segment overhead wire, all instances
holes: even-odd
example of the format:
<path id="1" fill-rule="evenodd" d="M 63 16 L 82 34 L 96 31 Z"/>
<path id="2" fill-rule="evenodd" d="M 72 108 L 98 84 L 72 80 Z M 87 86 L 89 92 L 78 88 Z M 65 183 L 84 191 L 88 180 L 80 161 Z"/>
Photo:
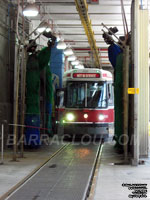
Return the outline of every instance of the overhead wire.
<path id="1" fill-rule="evenodd" d="M 125 36 L 127 34 L 126 31 L 124 19 L 122 5 L 121 8 L 121 12 L 123 24 L 124 34 Z"/>

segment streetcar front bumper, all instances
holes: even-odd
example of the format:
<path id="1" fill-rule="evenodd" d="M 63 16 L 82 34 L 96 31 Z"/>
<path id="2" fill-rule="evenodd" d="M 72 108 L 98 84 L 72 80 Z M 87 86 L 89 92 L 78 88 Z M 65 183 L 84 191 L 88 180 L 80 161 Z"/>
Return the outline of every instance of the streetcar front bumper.
<path id="1" fill-rule="evenodd" d="M 64 134 L 73 135 L 88 135 L 95 136 L 93 135 L 100 136 L 102 138 L 107 138 L 109 134 L 109 124 L 107 123 L 83 123 L 85 124 L 79 123 L 65 123 L 63 124 L 64 130 Z"/>

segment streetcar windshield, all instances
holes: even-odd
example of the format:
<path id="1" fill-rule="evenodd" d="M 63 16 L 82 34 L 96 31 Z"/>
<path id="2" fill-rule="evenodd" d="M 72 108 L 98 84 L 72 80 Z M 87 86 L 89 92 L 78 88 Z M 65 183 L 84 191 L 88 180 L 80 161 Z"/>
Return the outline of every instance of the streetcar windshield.
<path id="1" fill-rule="evenodd" d="M 84 107 L 91 108 L 104 108 L 107 106 L 106 89 L 106 82 L 102 82 L 102 81 L 100 82 L 68 82 L 67 85 L 67 94 L 66 103 L 66 107 L 73 108 L 86 108 Z"/>

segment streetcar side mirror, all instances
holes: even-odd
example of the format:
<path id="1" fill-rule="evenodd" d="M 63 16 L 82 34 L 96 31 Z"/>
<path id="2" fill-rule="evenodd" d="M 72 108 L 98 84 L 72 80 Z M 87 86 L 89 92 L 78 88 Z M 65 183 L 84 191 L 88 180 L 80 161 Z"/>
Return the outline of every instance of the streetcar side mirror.
<path id="1" fill-rule="evenodd" d="M 62 89 L 58 89 L 56 90 L 56 94 L 55 103 L 57 108 L 61 108 L 64 107 L 65 97 L 65 89 L 64 88 Z"/>

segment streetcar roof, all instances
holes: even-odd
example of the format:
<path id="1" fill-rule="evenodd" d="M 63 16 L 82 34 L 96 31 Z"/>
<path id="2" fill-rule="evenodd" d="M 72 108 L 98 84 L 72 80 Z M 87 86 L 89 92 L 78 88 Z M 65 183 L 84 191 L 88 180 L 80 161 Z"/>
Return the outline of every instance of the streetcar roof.
<path id="1" fill-rule="evenodd" d="M 85 68 L 83 69 L 73 69 L 65 72 L 64 75 L 63 80 L 66 81 L 94 81 L 98 80 L 96 81 L 111 81 L 113 80 L 112 73 L 106 70 L 99 69 L 95 68 Z"/>

